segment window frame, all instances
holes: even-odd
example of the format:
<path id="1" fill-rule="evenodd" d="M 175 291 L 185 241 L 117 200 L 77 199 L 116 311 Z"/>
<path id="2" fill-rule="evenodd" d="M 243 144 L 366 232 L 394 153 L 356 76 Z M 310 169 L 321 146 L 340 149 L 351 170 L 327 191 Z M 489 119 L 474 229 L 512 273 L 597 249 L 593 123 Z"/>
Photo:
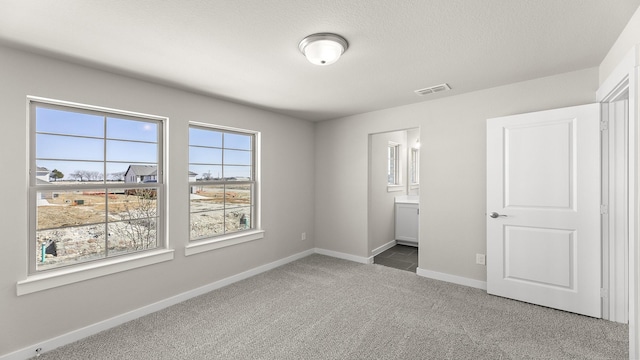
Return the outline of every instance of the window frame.
<path id="1" fill-rule="evenodd" d="M 212 180 L 188 181 L 188 193 L 191 197 L 191 189 L 193 186 L 220 185 L 230 184 L 235 185 L 248 184 L 252 186 L 250 228 L 243 230 L 191 239 L 191 201 L 189 198 L 188 243 L 184 250 L 186 256 L 217 249 L 241 243 L 260 239 L 264 237 L 264 231 L 261 227 L 261 184 L 260 180 L 261 134 L 259 131 L 231 127 L 208 123 L 190 121 L 188 129 L 194 128 L 207 131 L 245 135 L 249 135 L 252 137 L 251 160 L 251 180 L 246 181 Z M 188 147 L 192 147 L 190 138 L 187 142 Z M 225 150 L 224 143 L 219 149 Z M 191 166 L 191 158 L 187 163 Z"/>
<path id="2" fill-rule="evenodd" d="M 168 239 L 166 235 L 167 219 L 166 199 L 167 195 L 165 169 L 167 143 L 166 132 L 168 118 L 159 116 L 114 109 L 32 96 L 27 96 L 28 171 L 27 176 L 28 200 L 28 215 L 27 278 L 17 284 L 18 295 L 29 293 L 110 274 L 173 259 L 173 250 L 169 249 Z M 155 248 L 133 251 L 109 257 L 107 256 L 82 262 L 68 264 L 48 269 L 37 270 L 37 248 L 36 244 L 37 228 L 37 193 L 43 191 L 67 191 L 105 189 L 126 188 L 148 188 L 150 184 L 116 183 L 109 182 L 105 173 L 103 181 L 95 184 L 56 184 L 38 185 L 36 179 L 36 157 L 36 108 L 45 108 L 129 120 L 157 123 L 157 168 L 159 181 L 151 186 L 157 189 L 156 205 L 157 209 L 156 244 Z M 107 162 L 105 153 L 101 161 L 105 170 Z M 108 224 L 106 214 L 104 224 Z M 104 134 L 105 142 L 108 134 Z"/>

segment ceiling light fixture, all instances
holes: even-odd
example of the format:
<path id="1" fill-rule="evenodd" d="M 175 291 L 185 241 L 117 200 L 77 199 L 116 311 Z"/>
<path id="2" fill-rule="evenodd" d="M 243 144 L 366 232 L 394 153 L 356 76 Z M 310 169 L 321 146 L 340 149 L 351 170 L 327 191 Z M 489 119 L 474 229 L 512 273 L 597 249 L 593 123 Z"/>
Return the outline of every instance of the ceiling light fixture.
<path id="1" fill-rule="evenodd" d="M 313 64 L 323 66 L 335 63 L 343 53 L 347 50 L 348 46 L 347 40 L 337 34 L 327 33 L 317 33 L 305 37 L 299 44 L 299 48 L 303 55 Z"/>

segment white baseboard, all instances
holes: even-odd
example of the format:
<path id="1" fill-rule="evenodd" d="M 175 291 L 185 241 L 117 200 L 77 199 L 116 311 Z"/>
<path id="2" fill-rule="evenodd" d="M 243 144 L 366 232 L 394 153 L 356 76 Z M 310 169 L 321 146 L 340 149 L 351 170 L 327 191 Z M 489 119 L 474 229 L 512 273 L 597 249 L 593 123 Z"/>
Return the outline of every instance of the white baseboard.
<path id="1" fill-rule="evenodd" d="M 369 257 L 362 257 L 345 253 L 338 252 L 319 248 L 315 248 L 315 253 L 328 256 L 342 259 L 360 263 L 367 264 L 373 264 L 373 256 Z"/>
<path id="2" fill-rule="evenodd" d="M 0 356 L 0 360 L 22 360 L 31 358 L 36 356 L 36 349 L 40 348 L 43 353 L 79 340 L 138 318 L 155 312 L 195 297 L 251 277 L 313 254 L 315 249 L 311 249 L 246 271 L 198 288 L 174 296 L 143 307 L 117 316 L 85 327 L 32 345 L 8 354 Z"/>
<path id="3" fill-rule="evenodd" d="M 481 289 L 486 291 L 487 287 L 486 281 L 482 281 L 448 274 L 419 268 L 416 270 L 417 275 L 437 280 L 443 281 L 476 288 Z"/>
<path id="4" fill-rule="evenodd" d="M 397 240 L 393 240 L 373 250 L 371 256 L 375 257 L 376 256 L 385 251 L 393 247 L 397 244 Z"/>

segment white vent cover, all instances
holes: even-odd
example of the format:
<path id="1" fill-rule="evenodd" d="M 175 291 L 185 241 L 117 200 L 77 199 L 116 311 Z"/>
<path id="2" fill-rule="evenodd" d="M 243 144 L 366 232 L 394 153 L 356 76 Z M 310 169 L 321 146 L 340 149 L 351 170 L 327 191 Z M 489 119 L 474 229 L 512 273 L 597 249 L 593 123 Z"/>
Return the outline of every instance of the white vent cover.
<path id="1" fill-rule="evenodd" d="M 443 83 L 445 84 L 442 84 L 422 89 L 416 90 L 415 89 L 415 93 L 420 96 L 423 96 L 434 93 L 439 92 L 451 90 L 451 88 L 447 83 Z"/>

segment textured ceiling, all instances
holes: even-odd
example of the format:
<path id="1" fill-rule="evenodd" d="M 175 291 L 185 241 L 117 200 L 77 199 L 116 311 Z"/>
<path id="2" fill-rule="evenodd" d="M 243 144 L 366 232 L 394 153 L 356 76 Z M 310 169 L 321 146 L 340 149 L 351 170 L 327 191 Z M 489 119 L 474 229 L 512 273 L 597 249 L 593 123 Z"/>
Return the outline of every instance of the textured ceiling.
<path id="1" fill-rule="evenodd" d="M 598 66 L 640 3 L 636 0 L 330 0 L 305 1 L 301 0 L 162 0 L 0 0 L 0 43 L 222 98 L 309 120 L 323 120 L 439 98 L 494 86 Z M 350 43 L 349 49 L 337 63 L 323 67 L 311 65 L 300 53 L 297 46 L 302 38 L 315 32 L 333 32 L 344 36 Z M 454 90 L 423 97 L 416 96 L 413 90 L 447 82 Z"/>

